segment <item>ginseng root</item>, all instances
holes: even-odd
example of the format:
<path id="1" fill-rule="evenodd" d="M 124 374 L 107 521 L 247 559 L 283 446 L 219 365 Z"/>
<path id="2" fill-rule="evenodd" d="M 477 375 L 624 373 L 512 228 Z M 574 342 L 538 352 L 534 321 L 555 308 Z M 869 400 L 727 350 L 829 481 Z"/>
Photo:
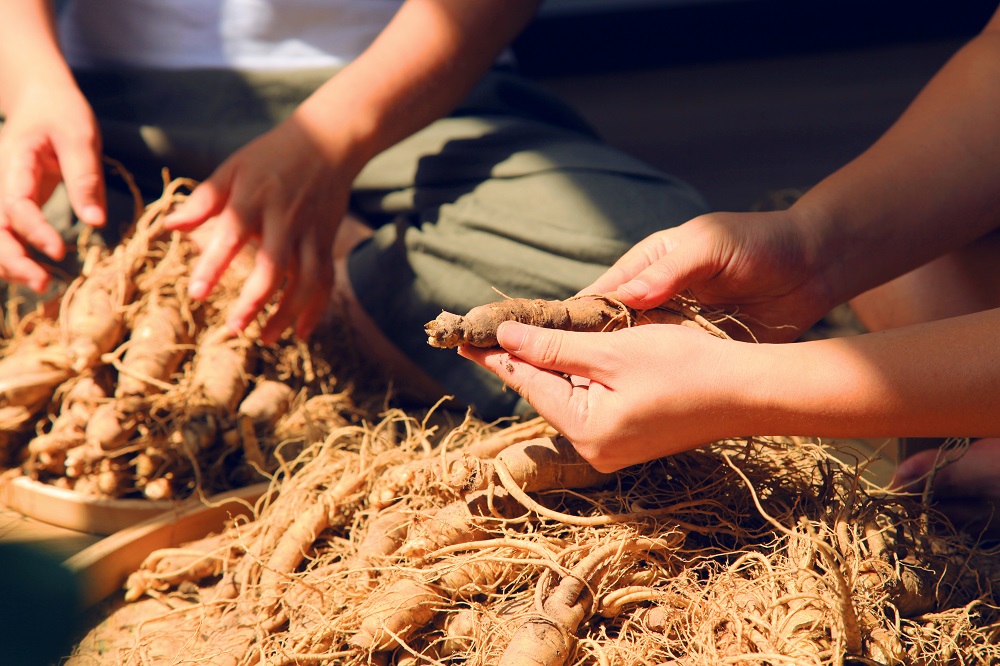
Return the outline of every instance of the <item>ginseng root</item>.
<path id="1" fill-rule="evenodd" d="M 484 489 L 491 485 L 503 485 L 497 476 L 495 461 L 502 463 L 512 479 L 522 491 L 531 492 L 555 489 L 569 489 L 586 488 L 600 485 L 614 478 L 613 474 L 599 472 L 581 456 L 567 439 L 559 437 L 542 437 L 521 442 L 511 446 L 499 453 L 495 459 L 483 461 L 469 457 L 452 465 L 447 485 L 468 490 Z"/>
<path id="2" fill-rule="evenodd" d="M 593 592 L 598 588 L 597 579 L 607 572 L 608 561 L 615 558 L 664 547 L 654 539 L 637 538 L 627 543 L 610 543 L 595 549 L 560 580 L 544 599 L 542 606 L 543 615 L 530 617 L 515 631 L 500 662 L 500 666 L 561 666 L 567 663 L 575 650 L 576 633 L 582 621 L 592 613 L 594 601 Z M 546 575 L 540 581 L 541 586 L 547 579 Z"/>
<path id="3" fill-rule="evenodd" d="M 686 325 L 706 330 L 720 337 L 726 335 L 701 315 L 697 306 L 675 300 L 659 308 L 637 311 L 604 296 L 590 296 L 554 301 L 513 298 L 476 307 L 463 316 L 443 311 L 436 319 L 424 325 L 429 345 L 440 348 L 450 348 L 466 345 L 482 348 L 498 346 L 496 334 L 499 324 L 505 321 L 515 321 L 540 327 L 581 332 L 612 331 L 638 324 L 663 323 Z"/>

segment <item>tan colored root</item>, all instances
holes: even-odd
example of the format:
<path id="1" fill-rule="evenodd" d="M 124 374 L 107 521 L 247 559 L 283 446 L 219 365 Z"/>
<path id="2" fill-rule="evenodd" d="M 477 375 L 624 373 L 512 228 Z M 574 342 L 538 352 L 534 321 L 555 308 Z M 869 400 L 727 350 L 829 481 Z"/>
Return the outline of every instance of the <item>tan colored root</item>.
<path id="1" fill-rule="evenodd" d="M 64 334 L 73 369 L 78 372 L 98 366 L 102 356 L 116 348 L 120 343 L 125 331 L 124 319 L 126 304 L 130 301 L 134 288 L 133 275 L 125 260 L 126 251 L 120 246 L 108 263 L 103 265 L 92 274 L 79 277 L 70 286 L 63 300 L 60 318 L 64 327 Z"/>
<path id="2" fill-rule="evenodd" d="M 132 396 L 125 399 L 114 400 L 105 403 L 95 409 L 85 428 L 85 441 L 95 447 L 106 451 L 110 451 L 123 447 L 137 430 L 142 419 L 145 405 L 143 397 Z"/>
<path id="3" fill-rule="evenodd" d="M 288 413 L 295 395 L 295 390 L 285 382 L 270 380 L 264 380 L 257 383 L 244 400 L 239 405 L 237 414 L 255 428 L 263 430 L 271 430 L 279 420 Z"/>
<path id="4" fill-rule="evenodd" d="M 468 476 L 476 474 L 477 460 L 494 458 L 507 448 L 535 438 L 555 436 L 554 428 L 539 417 L 475 437 L 468 443 L 458 448 L 450 450 L 443 444 L 443 454 L 404 462 L 387 468 L 376 483 L 369 500 L 374 507 L 381 508 L 387 506 L 406 494 L 422 492 L 428 485 L 444 483 L 456 491 L 472 490 Z M 485 472 L 479 476 L 488 482 L 490 476 Z"/>
<path id="5" fill-rule="evenodd" d="M 494 459 L 481 462 L 473 458 L 464 459 L 467 463 L 480 462 L 478 465 L 457 463 L 452 466 L 449 483 L 452 487 L 469 490 L 483 489 L 492 485 L 503 485 L 498 469 L 509 475 L 509 483 L 524 492 L 535 492 L 553 489 L 577 489 L 599 486 L 615 478 L 613 474 L 599 472 L 579 454 L 569 441 L 563 437 L 543 437 L 520 442 L 504 449 Z"/>
<path id="6" fill-rule="evenodd" d="M 289 413 L 295 394 L 294 389 L 286 383 L 273 380 L 265 380 L 258 382 L 239 406 L 237 416 L 237 428 L 239 433 L 245 460 L 260 470 L 268 470 L 274 466 L 269 463 L 271 456 L 261 448 L 260 438 L 270 435 L 278 421 Z"/>
<path id="7" fill-rule="evenodd" d="M 144 396 L 170 389 L 173 385 L 168 381 L 185 357 L 190 340 L 188 325 L 183 316 L 180 303 L 175 299 L 161 297 L 155 294 L 138 313 L 132 326 L 127 348 L 122 357 L 121 363 L 116 365 L 118 380 L 114 396 L 121 398 Z"/>
<path id="8" fill-rule="evenodd" d="M 219 325 L 207 330 L 199 342 L 195 353 L 189 400 L 193 408 L 218 413 L 232 413 L 236 411 L 248 388 L 250 364 L 252 360 L 250 340 L 234 332 L 225 325 Z"/>
<path id="9" fill-rule="evenodd" d="M 161 636 L 140 621 L 119 638 L 135 654 L 155 654 L 168 635 L 185 640 L 171 656 L 176 661 L 216 663 L 217 641 L 199 628 L 222 618 L 238 618 L 250 635 L 233 653 L 235 662 L 279 664 L 461 663 L 478 666 L 506 663 L 641 664 L 794 664 L 844 666 L 854 663 L 992 663 L 1000 659 L 1000 616 L 992 591 L 1000 577 L 994 553 L 970 546 L 912 497 L 893 495 L 865 482 L 860 469 L 842 464 L 815 442 L 799 439 L 757 439 L 721 442 L 618 472 L 603 483 L 585 488 L 520 491 L 539 512 L 511 499 L 502 480 L 467 494 L 448 485 L 448 472 L 474 442 L 470 433 L 488 436 L 489 430 L 464 422 L 455 434 L 429 436 L 423 422 L 392 412 L 384 422 L 342 427 L 277 470 L 272 492 L 260 500 L 254 521 L 230 526 L 222 536 L 234 558 L 217 574 L 192 582 L 199 567 L 186 568 L 182 561 L 150 574 L 187 572 L 178 583 L 146 592 L 185 613 Z M 437 464 L 414 485 L 401 487 L 391 506 L 379 507 L 375 490 L 393 467 L 413 461 Z M 907 583 L 910 569 L 928 572 L 914 587 Z M 224 638 L 247 636 L 230 627 Z M 188 628 L 189 617 L 205 623 Z"/>
<path id="10" fill-rule="evenodd" d="M 5 351 L 6 356 L 0 359 L 0 407 L 23 407 L 31 412 L 40 408 L 49 400 L 56 388 L 75 374 L 70 367 L 70 359 L 68 351 L 62 346 L 48 344 L 44 339 L 37 341 L 32 337 L 19 344 L 9 346 Z"/>
<path id="11" fill-rule="evenodd" d="M 497 346 L 496 330 L 501 322 L 514 321 L 546 328 L 583 332 L 612 331 L 642 323 L 665 323 L 692 326 L 709 332 L 720 337 L 725 337 L 721 330 L 702 316 L 698 308 L 687 302 L 676 299 L 661 307 L 638 312 L 604 296 L 587 296 L 561 301 L 548 301 L 537 299 L 509 299 L 476 307 L 463 316 L 444 312 L 425 326 L 429 346 L 443 348 L 450 348 L 462 345 L 484 348 Z"/>
<path id="12" fill-rule="evenodd" d="M 60 413 L 53 418 L 51 427 L 47 432 L 37 435 L 27 445 L 29 460 L 24 464 L 28 474 L 35 478 L 40 474 L 64 475 L 66 451 L 84 443 L 85 429 L 93 414 L 107 397 L 106 389 L 90 375 L 82 375 L 68 381 L 56 391 L 56 399 L 61 402 Z"/>
<path id="13" fill-rule="evenodd" d="M 483 539 L 497 522 L 517 517 L 520 507 L 501 489 L 472 492 L 434 512 L 416 516 L 410 527 L 406 540 L 398 552 L 407 558 L 421 558 L 444 547 Z"/>
<path id="14" fill-rule="evenodd" d="M 150 590 L 165 591 L 184 582 L 195 582 L 220 574 L 234 564 L 238 552 L 230 540 L 222 535 L 214 535 L 195 544 L 180 548 L 167 548 L 156 551 L 143 562 L 140 569 L 130 575 L 127 580 L 125 597 L 126 601 L 135 601 Z"/>
<path id="15" fill-rule="evenodd" d="M 388 586 L 384 593 L 373 599 L 371 604 L 363 610 L 364 616 L 358 631 L 350 640 L 351 644 L 367 650 L 378 651 L 396 648 L 407 641 L 419 630 L 431 622 L 440 606 L 446 601 L 432 586 L 406 578 L 400 578 Z"/>
<path id="16" fill-rule="evenodd" d="M 612 557 L 626 555 L 632 552 L 671 547 L 649 539 L 636 539 L 630 542 L 613 543 L 597 548 L 572 569 L 544 599 L 541 605 L 541 617 L 529 619 L 514 634 L 500 662 L 501 666 L 525 665 L 558 666 L 566 663 L 572 656 L 578 626 L 592 611 L 595 591 L 598 585 L 596 577 L 607 574 L 607 560 Z"/>

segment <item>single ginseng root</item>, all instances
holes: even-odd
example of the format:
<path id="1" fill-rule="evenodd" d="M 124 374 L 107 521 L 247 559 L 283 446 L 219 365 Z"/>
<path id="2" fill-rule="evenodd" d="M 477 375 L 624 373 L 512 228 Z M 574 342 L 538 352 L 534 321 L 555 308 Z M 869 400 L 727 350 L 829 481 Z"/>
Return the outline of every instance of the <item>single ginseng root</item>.
<path id="1" fill-rule="evenodd" d="M 638 324 L 665 323 L 690 326 L 707 331 L 719 337 L 726 337 L 725 333 L 704 317 L 696 304 L 675 299 L 657 308 L 639 311 L 604 296 L 586 296 L 571 299 L 549 301 L 538 299 L 511 298 L 473 308 L 465 316 L 444 312 L 424 326 L 429 345 L 440 348 L 450 348 L 466 345 L 482 348 L 498 346 L 496 332 L 501 322 L 515 321 L 540 327 L 581 332 L 612 331 Z"/>

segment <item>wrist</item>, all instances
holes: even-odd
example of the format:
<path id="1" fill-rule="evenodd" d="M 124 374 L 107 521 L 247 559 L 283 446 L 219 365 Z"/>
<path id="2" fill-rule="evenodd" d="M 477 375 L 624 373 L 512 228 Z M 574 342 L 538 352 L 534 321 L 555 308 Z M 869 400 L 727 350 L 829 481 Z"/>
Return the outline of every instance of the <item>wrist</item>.
<path id="1" fill-rule="evenodd" d="M 82 99 L 83 95 L 79 91 L 74 77 L 68 68 L 61 68 L 57 65 L 28 68 L 24 73 L 14 76 L 0 76 L 0 107 L 7 116 L 17 115 L 21 109 L 37 104 L 45 108 L 51 108 L 53 98 L 68 91 Z"/>
<path id="2" fill-rule="evenodd" d="M 341 93 L 329 83 L 299 106 L 289 120 L 306 136 L 312 148 L 328 163 L 335 164 L 338 172 L 353 179 L 372 158 L 387 147 L 379 144 L 380 135 L 377 115 L 362 99 Z"/>
<path id="3" fill-rule="evenodd" d="M 883 435 L 885 411 L 888 407 L 884 384 L 855 344 L 857 338 L 838 338 L 807 342 L 761 345 L 755 357 L 755 384 L 752 393 L 752 411 L 760 416 L 760 427 L 753 430 L 758 434 L 819 437 L 862 437 Z"/>
<path id="4" fill-rule="evenodd" d="M 813 284 L 812 292 L 817 299 L 817 308 L 824 313 L 848 300 L 864 290 L 858 286 L 864 270 L 859 270 L 856 254 L 860 248 L 857 238 L 852 235 L 846 222 L 840 219 L 818 201 L 806 195 L 788 211 L 801 234 L 803 246 L 803 252 Z"/>

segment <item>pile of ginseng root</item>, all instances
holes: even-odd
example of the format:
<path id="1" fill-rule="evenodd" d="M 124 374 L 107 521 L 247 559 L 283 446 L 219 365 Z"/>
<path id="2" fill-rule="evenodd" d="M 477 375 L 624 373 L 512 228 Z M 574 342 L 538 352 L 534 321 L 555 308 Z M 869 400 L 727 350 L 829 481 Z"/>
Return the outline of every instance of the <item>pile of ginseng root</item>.
<path id="1" fill-rule="evenodd" d="M 862 465 L 847 465 L 814 439 L 766 438 L 725 441 L 609 474 L 597 472 L 539 418 L 496 429 L 470 418 L 458 426 L 437 431 L 416 415 L 390 410 L 380 422 L 337 427 L 279 472 L 250 519 L 235 519 L 221 532 L 177 548 L 155 550 L 128 580 L 124 596 L 77 645 L 66 666 L 170 663 L 227 665 L 272 664 L 664 665 L 727 664 L 985 664 L 1000 660 L 1000 616 L 992 594 L 999 575 L 993 553 L 958 534 L 913 496 L 894 495 L 864 481 Z"/>
<path id="2" fill-rule="evenodd" d="M 357 420 L 357 411 L 329 360 L 338 356 L 335 327 L 306 344 L 289 336 L 266 348 L 255 340 L 256 323 L 247 334 L 235 334 L 225 326 L 226 309 L 249 270 L 250 258 L 239 256 L 208 299 L 197 303 L 187 297 L 187 285 L 196 248 L 188 236 L 164 230 L 163 219 L 194 185 L 191 180 L 166 178 L 163 197 L 140 210 L 124 241 L 111 250 L 96 242 L 79 248 L 85 259 L 82 274 L 71 282 L 59 299 L 18 317 L 18 303 L 7 302 L 4 336 L 0 348 L 0 468 L 8 468 L 5 477 L 22 475 L 90 497 L 180 500 L 202 491 L 209 494 L 266 480 L 284 457 L 293 458 L 320 432 Z"/>
<path id="3" fill-rule="evenodd" d="M 268 477 L 271 488 L 253 505 L 253 519 L 233 519 L 222 532 L 154 553 L 128 578 L 124 595 L 95 609 L 102 617 L 76 644 L 68 666 L 116 664 L 446 664 L 493 665 L 776 664 L 974 664 L 1000 662 L 1000 613 L 992 591 L 1000 576 L 990 550 L 928 509 L 926 498 L 894 494 L 864 480 L 864 462 L 849 466 L 814 439 L 765 438 L 725 441 L 609 474 L 597 472 L 540 418 L 501 426 L 467 417 L 456 427 L 438 410 L 403 413 L 382 397 L 366 400 L 342 377 L 358 378 L 338 340 L 282 340 L 269 348 L 224 327 L 226 308 L 247 272 L 237 265 L 206 303 L 187 300 L 187 281 L 195 249 L 185 237 L 164 231 L 161 220 L 193 184 L 177 179 L 139 216 L 131 233 L 113 250 L 91 247 L 83 273 L 54 305 L 9 323 L 0 356 L 0 452 L 14 472 L 100 497 L 176 498 L 217 492 Z M 446 347 L 471 336 L 475 327 L 460 317 L 430 326 L 431 343 Z M 672 318 L 713 331 L 682 303 Z"/>

